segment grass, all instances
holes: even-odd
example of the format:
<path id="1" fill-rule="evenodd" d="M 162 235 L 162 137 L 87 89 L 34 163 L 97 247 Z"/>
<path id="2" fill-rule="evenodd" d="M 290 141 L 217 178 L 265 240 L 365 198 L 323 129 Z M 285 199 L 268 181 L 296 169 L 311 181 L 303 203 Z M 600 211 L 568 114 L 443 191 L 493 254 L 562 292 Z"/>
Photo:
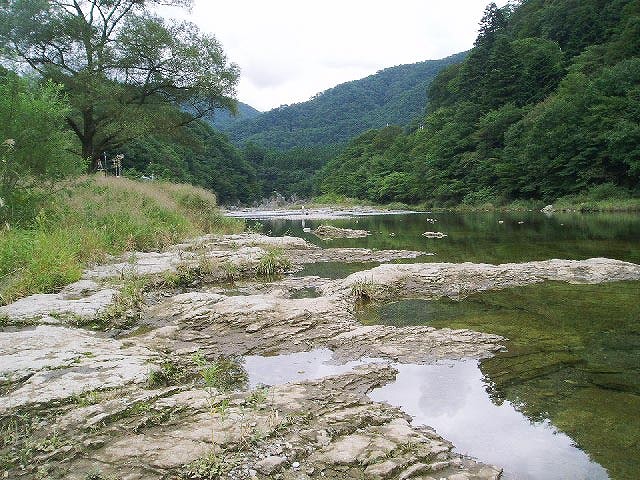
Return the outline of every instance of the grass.
<path id="1" fill-rule="evenodd" d="M 199 283 L 214 272 L 215 268 L 212 260 L 202 255 L 197 262 L 192 264 L 184 263 L 177 266 L 176 270 L 165 273 L 162 280 L 163 285 L 170 288 L 179 288 L 191 286 Z"/>
<path id="2" fill-rule="evenodd" d="M 177 364 L 172 359 L 167 359 L 161 364 L 159 369 L 150 370 L 146 385 L 150 388 L 158 388 L 166 386 L 178 385 L 186 382 L 193 377 L 192 373 L 185 367 Z"/>
<path id="3" fill-rule="evenodd" d="M 386 204 L 377 204 L 371 200 L 352 198 L 343 195 L 332 193 L 326 193 L 311 199 L 308 205 L 309 207 L 320 206 L 326 206 L 355 207 L 363 206 L 366 207 L 371 207 L 382 210 L 409 210 L 413 208 L 409 205 L 401 202 L 393 202 Z"/>
<path id="4" fill-rule="evenodd" d="M 192 358 L 197 367 L 199 375 L 204 383 L 206 389 L 210 394 L 216 390 L 223 392 L 227 392 L 245 385 L 248 379 L 247 373 L 237 359 L 221 356 L 212 362 L 207 361 L 203 354 L 198 351 Z"/>
<path id="5" fill-rule="evenodd" d="M 37 208 L 32 218 L 20 218 L 8 229 L 0 230 L 0 304 L 7 304 L 21 297 L 35 293 L 52 293 L 77 280 L 88 265 L 105 259 L 106 255 L 119 255 L 127 251 L 157 251 L 186 238 L 209 233 L 236 233 L 244 229 L 244 222 L 224 217 L 217 208 L 215 194 L 191 185 L 154 182 L 145 183 L 123 178 L 86 176 L 66 185 L 62 191 L 52 195 Z"/>
<path id="6" fill-rule="evenodd" d="M 149 280 L 143 277 L 132 276 L 126 279 L 115 297 L 114 302 L 109 305 L 96 319 L 92 321 L 96 324 L 93 328 L 104 330 L 111 328 L 116 328 L 125 329 L 134 327 L 140 318 L 141 307 L 143 303 L 143 292 Z"/>
<path id="7" fill-rule="evenodd" d="M 383 289 L 382 285 L 376 283 L 372 280 L 363 279 L 355 281 L 352 285 L 351 294 L 357 303 L 366 303 L 375 301 L 381 297 L 382 289 Z"/>
<path id="8" fill-rule="evenodd" d="M 256 272 L 260 275 L 265 276 L 272 276 L 286 272 L 292 265 L 290 260 L 286 256 L 284 252 L 281 248 L 272 248 L 267 250 L 265 254 L 261 258 L 256 268 Z"/>
<path id="9" fill-rule="evenodd" d="M 226 477 L 226 474 L 238 464 L 238 460 L 232 457 L 226 452 L 219 455 L 212 450 L 207 454 L 184 467 L 179 478 L 186 480 L 217 480 Z"/>
<path id="10" fill-rule="evenodd" d="M 73 399 L 76 404 L 80 407 L 86 407 L 92 405 L 100 403 L 102 399 L 102 393 L 98 390 L 90 390 L 74 395 Z"/>
<path id="11" fill-rule="evenodd" d="M 612 199 L 590 199 L 584 196 L 573 196 L 569 197 L 563 197 L 553 204 L 557 210 L 570 211 L 576 211 L 585 213 L 590 212 L 636 212 L 640 211 L 640 198 Z"/>
<path id="12" fill-rule="evenodd" d="M 611 183 L 606 183 L 592 186 L 580 193 L 565 196 L 552 200 L 545 200 L 521 199 L 510 201 L 496 194 L 489 189 L 482 189 L 467 195 L 460 204 L 453 201 L 428 200 L 414 206 L 396 202 L 384 205 L 379 205 L 369 200 L 349 198 L 339 194 L 329 193 L 313 198 L 310 206 L 332 205 L 345 207 L 370 206 L 381 209 L 393 210 L 398 209 L 425 211 L 450 211 L 467 212 L 490 211 L 538 211 L 548 204 L 553 204 L 556 210 L 583 212 L 640 212 L 640 192 L 627 190 Z"/>

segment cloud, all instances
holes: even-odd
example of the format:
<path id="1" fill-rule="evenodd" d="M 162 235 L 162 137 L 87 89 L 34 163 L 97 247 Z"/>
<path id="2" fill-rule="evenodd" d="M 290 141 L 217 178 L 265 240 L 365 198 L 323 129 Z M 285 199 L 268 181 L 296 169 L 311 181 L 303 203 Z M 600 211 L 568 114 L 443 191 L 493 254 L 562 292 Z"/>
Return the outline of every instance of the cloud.
<path id="1" fill-rule="evenodd" d="M 232 2 L 214 2 L 210 0 L 196 0 L 190 19 L 199 25 L 201 29 L 214 34 L 223 45 L 230 60 L 238 64 L 242 72 L 242 78 L 238 88 L 238 98 L 261 110 L 305 100 L 315 94 L 339 83 L 363 77 L 390 66 L 440 58 L 471 48 L 477 33 L 477 26 L 486 4 L 485 0 L 451 0 L 447 2 L 420 0 L 399 0 L 392 2 L 377 0 L 326 0 L 319 2 L 292 0 L 236 0 Z"/>

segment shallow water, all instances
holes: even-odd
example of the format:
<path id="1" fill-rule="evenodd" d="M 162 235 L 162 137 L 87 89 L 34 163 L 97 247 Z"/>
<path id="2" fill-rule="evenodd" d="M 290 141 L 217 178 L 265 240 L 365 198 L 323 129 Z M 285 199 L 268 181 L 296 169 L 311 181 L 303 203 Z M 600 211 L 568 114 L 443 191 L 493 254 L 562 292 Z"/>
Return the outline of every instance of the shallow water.
<path id="1" fill-rule="evenodd" d="M 588 455 L 574 445 L 573 440 L 545 420 L 532 422 L 509 401 L 494 403 L 488 393 L 488 386 L 476 360 L 444 361 L 429 365 L 393 364 L 398 370 L 397 380 L 369 393 L 371 399 L 400 407 L 414 418 L 413 424 L 432 426 L 441 435 L 455 444 L 457 451 L 474 456 L 487 463 L 499 465 L 505 469 L 503 479 L 508 480 L 562 480 L 566 479 L 605 480 L 609 478 L 605 469 L 590 459 Z M 385 361 L 378 359 L 363 359 L 342 364 L 334 362 L 331 350 L 317 349 L 312 351 L 270 356 L 246 356 L 243 363 L 248 376 L 248 387 L 254 388 L 264 385 L 272 385 L 318 379 L 326 376 L 347 373 L 362 364 Z"/>
<path id="2" fill-rule="evenodd" d="M 397 382 L 384 388 L 418 421 L 431 425 L 463 451 L 481 460 L 507 466 L 513 478 L 609 478 L 623 480 L 640 478 L 640 282 L 624 282 L 600 285 L 574 285 L 551 283 L 476 294 L 458 302 L 446 299 L 438 301 L 406 300 L 358 312 L 364 323 L 464 328 L 508 336 L 508 351 L 480 363 L 478 367 L 450 367 L 447 379 L 457 393 L 451 397 L 441 385 L 428 394 L 429 411 L 424 411 L 416 406 L 420 397 L 414 388 L 426 382 L 432 386 L 438 373 L 425 367 L 399 366 L 401 372 Z M 496 213 L 444 213 L 378 216 L 322 221 L 261 220 L 265 230 L 275 235 L 292 234 L 322 246 L 417 250 L 436 254 L 415 259 L 419 262 L 474 262 L 499 263 L 544 260 L 552 258 L 577 259 L 608 257 L 640 264 L 640 215 L 624 213 L 583 214 L 558 214 L 548 217 L 538 212 Z M 303 230 L 323 224 L 369 230 L 373 234 L 367 238 L 324 241 Z M 308 266 L 302 273 L 339 278 L 371 265 L 321 264 Z M 482 437 L 469 412 L 481 412 L 482 421 L 499 426 L 506 414 L 518 428 L 492 429 L 485 425 Z M 465 384 L 476 393 L 467 395 L 464 406 L 454 415 L 437 415 L 458 401 Z M 444 232 L 448 236 L 439 240 L 422 237 L 424 231 Z M 495 455 L 487 444 L 504 449 Z M 589 458 L 603 467 L 589 463 Z"/>
<path id="3" fill-rule="evenodd" d="M 500 465 L 504 470 L 503 479 L 530 480 L 534 479 L 557 480 L 573 479 L 596 480 L 609 478 L 605 469 L 590 459 L 587 454 L 574 446 L 571 438 L 554 428 L 548 421 L 532 422 L 508 401 L 497 404 L 492 401 L 486 390 L 487 385 L 475 359 L 455 362 L 442 362 L 432 365 L 395 365 L 399 372 L 396 381 L 373 391 L 369 395 L 373 400 L 384 401 L 400 407 L 414 418 L 413 423 L 432 426 L 441 435 L 456 445 L 456 450 L 463 453 L 469 453 L 486 463 Z"/>
<path id="4" fill-rule="evenodd" d="M 504 213 L 495 212 L 462 214 L 447 212 L 425 214 L 387 215 L 334 220 L 294 221 L 281 219 L 261 220 L 264 231 L 273 235 L 289 234 L 301 237 L 315 244 L 326 247 L 361 247 L 381 249 L 405 249 L 436 253 L 431 257 L 421 257 L 418 262 L 461 262 L 465 261 L 491 263 L 519 262 L 554 258 L 573 259 L 583 259 L 593 257 L 605 257 L 640 263 L 640 215 L 623 213 L 581 214 L 558 214 L 548 217 L 538 212 Z M 339 239 L 323 241 L 311 233 L 304 232 L 303 228 L 315 228 L 323 223 L 339 227 L 365 229 L 373 234 L 359 239 Z M 426 231 L 444 232 L 448 236 L 441 239 L 427 239 L 421 235 Z M 427 219 L 435 219 L 436 223 L 430 223 Z"/>
<path id="5" fill-rule="evenodd" d="M 573 285 L 549 282 L 542 284 L 474 294 L 461 301 L 445 299 L 435 301 L 409 300 L 363 308 L 357 313 L 364 323 L 381 323 L 399 326 L 412 325 L 428 325 L 436 327 L 465 328 L 502 335 L 510 339 L 506 344 L 508 351 L 481 362 L 480 366 L 492 403 L 496 405 L 510 404 L 532 422 L 549 422 L 573 439 L 583 451 L 605 468 L 612 479 L 636 479 L 640 470 L 640 287 L 640 282 L 621 282 L 598 285 Z M 440 430 L 463 451 L 484 460 L 506 465 L 515 456 L 514 452 L 503 455 L 504 461 L 499 461 L 485 456 L 484 443 L 472 435 L 455 438 Z M 432 402 L 439 405 L 448 403 L 444 396 L 434 396 Z M 577 469 L 573 474 L 560 478 L 581 478 Z M 486 411 L 489 420 L 496 419 L 496 412 Z M 491 443 L 503 441 L 499 431 Z M 524 435 L 520 441 L 526 445 L 530 436 Z M 546 465 L 544 458 L 536 458 L 540 466 Z M 543 475 L 530 478 L 548 478 Z"/>
<path id="6" fill-rule="evenodd" d="M 357 366 L 383 360 L 365 359 L 343 363 L 334 362 L 332 350 L 321 348 L 312 351 L 270 356 L 246 356 L 243 363 L 248 376 L 249 389 L 262 385 L 276 385 L 293 382 L 318 379 L 328 376 L 346 373 L 351 371 Z"/>

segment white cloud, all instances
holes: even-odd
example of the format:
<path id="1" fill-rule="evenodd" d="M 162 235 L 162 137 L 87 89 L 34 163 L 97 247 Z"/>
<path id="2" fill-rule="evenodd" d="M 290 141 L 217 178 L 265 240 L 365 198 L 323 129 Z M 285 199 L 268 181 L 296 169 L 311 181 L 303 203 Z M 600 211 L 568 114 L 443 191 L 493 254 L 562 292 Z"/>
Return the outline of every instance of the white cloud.
<path id="1" fill-rule="evenodd" d="M 230 60 L 240 65 L 242 75 L 238 90 L 239 99 L 261 110 L 266 110 L 277 106 L 306 100 L 316 93 L 343 82 L 366 76 L 386 67 L 430 59 L 437 59 L 471 48 L 476 36 L 478 23 L 488 0 L 451 0 L 447 2 L 428 0 L 398 0 L 394 2 L 378 0 L 325 0 L 321 2 L 311 2 L 300 0 L 235 0 L 231 2 L 215 2 L 211 0 L 197 0 L 189 19 L 199 25 L 201 29 L 214 34 L 222 44 Z"/>

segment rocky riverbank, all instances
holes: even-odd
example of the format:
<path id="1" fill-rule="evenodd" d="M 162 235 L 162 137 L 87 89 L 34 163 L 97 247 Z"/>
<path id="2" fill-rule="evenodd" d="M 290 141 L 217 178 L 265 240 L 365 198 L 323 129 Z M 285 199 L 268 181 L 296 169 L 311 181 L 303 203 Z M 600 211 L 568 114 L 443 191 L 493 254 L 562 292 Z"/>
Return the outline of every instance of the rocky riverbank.
<path id="1" fill-rule="evenodd" d="M 439 359 L 486 358 L 502 348 L 503 338 L 479 332 L 423 327 L 361 326 L 353 316 L 357 301 L 415 298 L 459 297 L 471 292 L 553 280 L 596 283 L 640 278 L 640 265 L 604 259 L 495 265 L 471 264 L 387 264 L 337 280 L 294 276 L 302 264 L 318 262 L 384 262 L 420 257 L 421 252 L 317 248 L 298 238 L 245 234 L 203 237 L 158 253 L 135 253 L 85 271 L 84 279 L 53 295 L 36 295 L 0 308 L 0 425 L 3 431 L 0 470 L 11 478 L 132 479 L 278 478 L 287 479 L 497 479 L 501 468 L 481 464 L 452 452 L 453 446 L 430 428 L 412 426 L 409 417 L 395 407 L 371 401 L 365 394 L 375 387 L 394 381 L 396 371 L 389 363 L 429 363 Z M 247 355 L 265 357 L 320 350 L 331 350 L 334 363 L 354 362 L 352 368 L 314 380 L 302 371 L 295 382 L 285 378 L 270 385 L 252 385 L 252 370 L 243 362 Z M 281 277 L 264 277 L 264 273 L 290 273 Z"/>

